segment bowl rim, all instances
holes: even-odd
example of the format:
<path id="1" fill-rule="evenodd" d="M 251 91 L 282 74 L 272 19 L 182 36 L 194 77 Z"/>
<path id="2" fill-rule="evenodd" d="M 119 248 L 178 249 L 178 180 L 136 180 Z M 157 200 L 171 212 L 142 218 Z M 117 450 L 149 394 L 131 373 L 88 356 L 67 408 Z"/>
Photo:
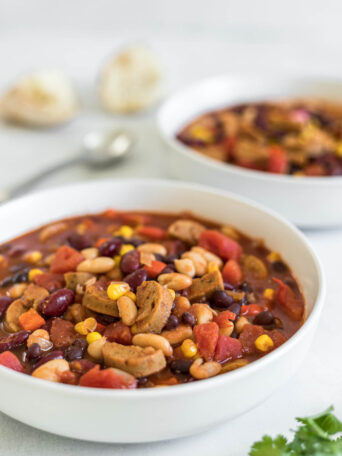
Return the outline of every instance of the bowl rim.
<path id="1" fill-rule="evenodd" d="M 96 188 L 99 184 L 104 185 L 122 184 L 156 186 L 174 188 L 204 192 L 233 200 L 245 206 L 250 206 L 267 214 L 282 224 L 302 242 L 310 255 L 318 277 L 317 295 L 311 312 L 297 332 L 278 348 L 265 356 L 243 367 L 209 379 L 182 384 L 166 388 L 153 388 L 125 390 L 85 387 L 57 383 L 35 378 L 0 365 L 0 376 L 29 388 L 44 388 L 45 392 L 60 393 L 66 396 L 82 397 L 83 398 L 90 397 L 137 400 L 145 398 L 150 399 L 162 397 L 171 397 L 181 394 L 193 394 L 206 391 L 216 386 L 235 381 L 248 375 L 252 376 L 255 371 L 284 356 L 298 343 L 299 343 L 314 324 L 315 319 L 318 318 L 323 306 L 326 289 L 326 280 L 321 263 L 310 243 L 302 232 L 282 216 L 258 203 L 230 192 L 213 188 L 203 185 L 165 179 L 145 178 L 124 178 L 115 180 L 105 179 L 81 182 L 52 188 L 47 190 L 38 191 L 6 203 L 0 206 L 0 214 L 3 209 L 14 207 L 19 203 L 29 204 L 36 196 L 41 196 L 50 201 L 55 193 L 64 192 L 69 189 L 80 190 L 90 187 Z"/>
<path id="2" fill-rule="evenodd" d="M 310 75 L 295 76 L 291 75 L 287 76 L 279 73 L 274 73 L 265 75 L 257 74 L 249 75 L 245 73 L 237 74 L 222 74 L 201 79 L 177 89 L 166 98 L 158 109 L 156 118 L 159 135 L 166 144 L 184 156 L 198 162 L 201 165 L 208 166 L 213 170 L 229 175 L 234 174 L 243 178 L 260 180 L 272 183 L 288 183 L 302 185 L 312 185 L 331 186 L 342 185 L 342 176 L 330 176 L 316 177 L 310 176 L 302 177 L 278 174 L 262 171 L 249 169 L 228 163 L 222 162 L 213 158 L 205 156 L 166 133 L 163 127 L 163 117 L 167 115 L 167 110 L 170 104 L 174 101 L 185 96 L 190 92 L 202 86 L 213 85 L 218 82 L 225 81 L 228 83 L 233 82 L 237 79 L 245 81 L 256 81 L 265 80 L 265 76 L 273 81 L 275 77 L 279 81 L 337 84 L 342 87 L 342 79 L 330 77 L 318 77 Z"/>

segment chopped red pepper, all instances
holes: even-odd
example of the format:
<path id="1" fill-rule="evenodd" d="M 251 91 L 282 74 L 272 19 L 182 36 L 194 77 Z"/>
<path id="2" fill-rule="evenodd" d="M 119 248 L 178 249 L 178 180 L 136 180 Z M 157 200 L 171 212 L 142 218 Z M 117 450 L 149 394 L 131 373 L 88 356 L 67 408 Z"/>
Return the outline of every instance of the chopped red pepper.
<path id="1" fill-rule="evenodd" d="M 166 238 L 166 231 L 158 227 L 154 226 L 142 226 L 138 228 L 137 232 L 141 235 L 148 238 L 155 240 L 162 240 Z"/>
<path id="2" fill-rule="evenodd" d="M 283 281 L 277 278 L 272 278 L 279 286 L 276 291 L 275 298 L 277 302 L 289 316 L 291 318 L 294 320 L 300 320 L 303 316 L 304 310 L 304 306 L 303 302 L 296 298 L 293 292 L 290 287 L 286 285 Z"/>
<path id="3" fill-rule="evenodd" d="M 16 356 L 11 352 L 9 351 L 5 351 L 0 354 L 0 365 L 2 365 L 18 372 L 22 372 L 23 368 L 20 362 Z"/>
<path id="4" fill-rule="evenodd" d="M 256 304 L 251 304 L 247 305 L 242 305 L 241 308 L 241 315 L 246 316 L 251 316 L 249 317 L 255 316 L 260 313 L 263 309 L 260 305 Z"/>
<path id="5" fill-rule="evenodd" d="M 153 279 L 157 277 L 162 271 L 166 266 L 166 264 L 160 261 L 154 260 L 151 264 L 150 266 L 146 265 L 144 267 L 145 270 L 147 271 L 148 277 Z"/>
<path id="6" fill-rule="evenodd" d="M 230 322 L 235 320 L 236 319 L 236 315 L 235 313 L 228 310 L 226 311 L 221 312 L 216 316 L 214 317 L 214 321 L 218 324 L 219 328 L 224 328 L 230 326 Z"/>
<path id="7" fill-rule="evenodd" d="M 127 375 L 120 375 L 117 370 L 110 368 L 100 370 L 100 366 L 97 365 L 87 372 L 81 377 L 79 382 L 80 386 L 100 388 L 125 389 L 135 389 L 137 386 L 137 380 L 133 376 Z"/>

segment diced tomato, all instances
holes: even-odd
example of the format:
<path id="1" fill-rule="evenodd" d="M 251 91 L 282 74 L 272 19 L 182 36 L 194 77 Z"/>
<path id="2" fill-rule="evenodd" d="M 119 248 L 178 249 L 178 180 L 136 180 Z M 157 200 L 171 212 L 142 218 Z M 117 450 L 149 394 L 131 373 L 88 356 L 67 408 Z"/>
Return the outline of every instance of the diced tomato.
<path id="1" fill-rule="evenodd" d="M 194 326 L 194 334 L 199 353 L 207 361 L 212 360 L 214 356 L 215 350 L 219 335 L 219 326 L 215 321 L 210 323 L 206 323 Z"/>
<path id="2" fill-rule="evenodd" d="M 53 260 L 51 264 L 50 269 L 52 273 L 63 273 L 77 270 L 76 269 L 78 264 L 84 260 L 84 257 L 76 250 L 71 247 L 67 246 L 61 246 L 57 251 Z"/>
<path id="3" fill-rule="evenodd" d="M 260 312 L 264 310 L 260 305 L 256 304 L 251 304 L 247 305 L 242 305 L 241 308 L 241 315 L 246 316 L 250 316 L 250 317 L 258 315 Z"/>
<path id="4" fill-rule="evenodd" d="M 19 360 L 18 359 L 12 352 L 8 351 L 5 351 L 0 354 L 0 365 L 2 365 L 18 372 L 22 372 L 23 368 Z"/>
<path id="5" fill-rule="evenodd" d="M 43 319 L 35 309 L 32 308 L 20 315 L 18 321 L 21 328 L 27 331 L 33 331 L 41 327 L 45 322 L 44 317 Z"/>
<path id="6" fill-rule="evenodd" d="M 80 379 L 79 385 L 86 387 L 104 388 L 121 389 L 135 389 L 137 386 L 137 380 L 133 376 L 129 375 L 120 375 L 117 370 L 110 368 L 100 370 L 100 366 L 97 365 L 84 374 Z"/>
<path id="7" fill-rule="evenodd" d="M 223 269 L 222 270 L 222 276 L 224 281 L 229 283 L 233 285 L 237 285 L 238 284 L 242 281 L 243 277 L 243 273 L 241 268 L 237 261 L 233 259 L 227 261 Z"/>
<path id="8" fill-rule="evenodd" d="M 293 291 L 281 280 L 277 278 L 272 278 L 279 286 L 276 291 L 275 298 L 277 302 L 287 314 L 291 318 L 294 320 L 300 320 L 303 316 L 304 310 L 304 306 L 303 302 L 296 298 Z"/>
<path id="9" fill-rule="evenodd" d="M 65 283 L 64 277 L 63 274 L 44 273 L 42 274 L 38 274 L 34 276 L 34 283 L 37 285 L 47 289 L 50 292 L 63 287 Z"/>
<path id="10" fill-rule="evenodd" d="M 219 335 L 219 336 L 215 351 L 215 360 L 219 362 L 231 361 L 242 357 L 242 347 L 241 342 L 237 339 L 224 335 Z"/>
<path id="11" fill-rule="evenodd" d="M 219 328 L 224 328 L 230 326 L 230 322 L 235 320 L 236 319 L 236 315 L 235 313 L 228 310 L 226 311 L 221 312 L 216 316 L 214 317 L 214 321 L 218 324 Z"/>
<path id="12" fill-rule="evenodd" d="M 155 240 L 162 240 L 166 238 L 166 231 L 158 227 L 154 226 L 142 226 L 137 229 L 139 234 L 145 237 Z"/>
<path id="13" fill-rule="evenodd" d="M 130 329 L 128 326 L 121 322 L 116 322 L 107 326 L 103 334 L 110 342 L 116 342 L 120 344 L 126 345 L 130 345 L 132 342 L 132 334 Z"/>
<path id="14" fill-rule="evenodd" d="M 274 146 L 269 148 L 269 157 L 267 171 L 274 173 L 280 174 L 284 174 L 286 172 L 288 165 L 288 160 L 286 152 L 284 149 L 278 146 Z"/>
<path id="15" fill-rule="evenodd" d="M 154 260 L 151 264 L 150 266 L 145 265 L 144 268 L 147 271 L 148 277 L 153 279 L 157 277 L 162 271 L 166 266 L 166 264 L 160 261 Z"/>
<path id="16" fill-rule="evenodd" d="M 238 260 L 242 253 L 242 247 L 234 240 L 216 230 L 204 230 L 200 235 L 198 245 L 212 252 L 225 260 L 233 259 L 234 260 Z"/>

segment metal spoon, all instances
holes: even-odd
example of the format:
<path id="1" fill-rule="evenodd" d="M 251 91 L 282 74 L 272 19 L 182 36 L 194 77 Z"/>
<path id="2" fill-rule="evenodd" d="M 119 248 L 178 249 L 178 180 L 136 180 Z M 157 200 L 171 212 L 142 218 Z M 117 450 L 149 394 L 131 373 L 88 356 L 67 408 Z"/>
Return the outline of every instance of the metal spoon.
<path id="1" fill-rule="evenodd" d="M 39 182 L 58 171 L 70 166 L 81 164 L 88 166 L 90 168 L 96 168 L 98 169 L 108 167 L 124 157 L 131 151 L 133 144 L 133 136 L 129 131 L 123 130 L 116 130 L 108 133 L 93 131 L 85 135 L 83 139 L 82 150 L 78 155 L 68 158 L 62 162 L 54 165 L 41 171 L 35 175 L 20 183 L 6 190 L 0 191 L 0 203 L 24 194 Z"/>

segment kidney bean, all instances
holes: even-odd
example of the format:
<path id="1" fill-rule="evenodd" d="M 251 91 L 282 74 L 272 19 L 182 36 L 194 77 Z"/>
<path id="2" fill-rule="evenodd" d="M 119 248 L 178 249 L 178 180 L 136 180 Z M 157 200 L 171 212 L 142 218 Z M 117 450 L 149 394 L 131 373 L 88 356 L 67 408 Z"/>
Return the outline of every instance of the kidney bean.
<path id="1" fill-rule="evenodd" d="M 148 377 L 140 377 L 138 380 L 138 384 L 140 387 L 145 386 L 148 382 Z"/>
<path id="2" fill-rule="evenodd" d="M 228 307 L 228 310 L 234 313 L 238 316 L 239 316 L 241 312 L 241 308 L 240 304 L 236 303 L 232 304 L 232 305 Z"/>
<path id="3" fill-rule="evenodd" d="M 118 321 L 118 318 L 111 316 L 103 314 L 96 314 L 96 318 L 97 322 L 106 326 L 113 323 Z"/>
<path id="4" fill-rule="evenodd" d="M 0 296 L 0 317 L 2 316 L 7 309 L 9 305 L 13 302 L 13 299 L 7 296 Z"/>
<path id="5" fill-rule="evenodd" d="M 27 351 L 27 359 L 30 361 L 34 360 L 40 357 L 42 353 L 42 351 L 40 346 L 38 343 L 34 343 L 32 344 L 31 344 Z"/>
<path id="6" fill-rule="evenodd" d="M 28 331 L 19 331 L 19 332 L 0 338 L 0 353 L 9 350 L 11 350 L 25 344 L 26 341 L 30 334 L 30 332 Z"/>
<path id="7" fill-rule="evenodd" d="M 221 290 L 216 290 L 213 294 L 211 298 L 211 302 L 215 307 L 222 308 L 227 308 L 231 306 L 234 302 L 234 301 L 233 297 L 228 295 L 225 291 Z"/>
<path id="8" fill-rule="evenodd" d="M 171 370 L 175 373 L 179 374 L 189 374 L 189 370 L 191 365 L 193 361 L 192 360 L 178 359 L 173 361 L 172 362 L 170 365 Z"/>
<path id="9" fill-rule="evenodd" d="M 174 315 L 170 315 L 164 328 L 166 330 L 172 330 L 178 327 L 179 323 L 178 317 Z"/>
<path id="10" fill-rule="evenodd" d="M 193 327 L 197 322 L 196 316 L 189 312 L 184 312 L 182 315 L 182 322 L 185 324 L 189 325 Z"/>
<path id="11" fill-rule="evenodd" d="M 119 238 L 113 238 L 101 244 L 99 248 L 99 256 L 113 257 L 113 256 L 118 254 L 123 243 Z"/>
<path id="12" fill-rule="evenodd" d="M 68 238 L 67 239 L 70 245 L 70 246 L 79 251 L 88 248 L 92 246 L 92 242 L 88 236 L 84 234 L 80 234 L 75 232 L 75 233 L 70 234 Z"/>
<path id="13" fill-rule="evenodd" d="M 147 280 L 147 271 L 143 268 L 142 268 L 133 272 L 124 278 L 125 282 L 127 282 L 132 290 L 136 292 L 137 287 L 141 285 L 143 282 Z"/>
<path id="14" fill-rule="evenodd" d="M 54 292 L 50 296 L 40 303 L 39 309 L 42 314 L 47 317 L 57 317 L 63 315 L 69 305 L 71 305 L 74 301 L 75 296 L 73 292 L 69 289 L 64 288 Z"/>
<path id="15" fill-rule="evenodd" d="M 257 325 L 262 325 L 262 326 L 266 325 L 267 326 L 273 324 L 274 320 L 274 317 L 272 313 L 268 311 L 262 311 L 254 318 L 253 323 Z"/>
<path id="16" fill-rule="evenodd" d="M 140 255 L 138 251 L 136 250 L 132 250 L 123 255 L 120 262 L 120 268 L 123 274 L 125 275 L 130 274 L 140 268 Z"/>
<path id="17" fill-rule="evenodd" d="M 83 351 L 87 348 L 88 344 L 87 345 L 86 339 L 80 338 L 78 338 L 78 340 L 77 338 L 73 344 L 74 345 L 79 346 Z"/>
<path id="18" fill-rule="evenodd" d="M 35 369 L 49 361 L 51 361 L 57 359 L 63 359 L 64 357 L 63 352 L 59 350 L 57 351 L 52 351 L 43 356 L 34 366 L 34 370 Z"/>

